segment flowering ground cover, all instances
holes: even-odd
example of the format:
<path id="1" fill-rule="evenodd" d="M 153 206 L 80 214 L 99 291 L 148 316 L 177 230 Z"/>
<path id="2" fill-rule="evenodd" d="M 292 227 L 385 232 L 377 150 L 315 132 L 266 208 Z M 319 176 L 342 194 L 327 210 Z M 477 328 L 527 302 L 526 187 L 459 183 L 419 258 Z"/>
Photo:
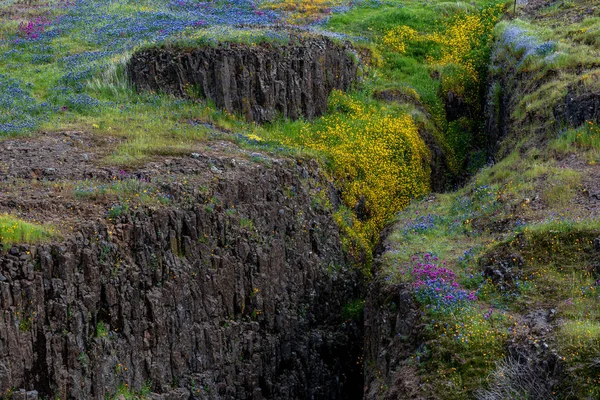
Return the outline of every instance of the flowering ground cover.
<path id="1" fill-rule="evenodd" d="M 336 215 L 346 234 L 347 245 L 352 254 L 370 254 L 381 230 L 395 213 L 406 206 L 412 198 L 425 194 L 430 190 L 427 177 L 430 172 L 426 161 L 430 156 L 417 132 L 420 128 L 432 132 L 446 152 L 452 172 L 456 174 L 468 164 L 477 165 L 482 135 L 477 122 L 482 110 L 476 107 L 469 108 L 466 115 L 457 122 L 448 123 L 443 98 L 450 92 L 464 97 L 466 103 L 478 104 L 486 74 L 485 67 L 494 26 L 504 7 L 490 2 L 481 2 L 466 10 L 436 3 L 426 6 L 412 1 L 398 2 L 360 2 L 344 13 L 333 15 L 327 21 L 326 28 L 347 35 L 368 58 L 361 90 L 348 94 L 331 96 L 331 114 L 313 123 L 277 123 L 256 133 L 265 140 L 324 154 L 330 161 L 335 179 L 343 183 L 345 204 L 351 209 L 364 205 L 367 217 L 362 219 L 342 209 Z M 372 99 L 385 92 L 401 93 L 401 101 L 388 103 Z M 466 74 L 460 60 L 469 60 L 471 74 Z M 411 33 L 405 37 L 398 31 Z"/>
<path id="2" fill-rule="evenodd" d="M 7 214 L 5 214 L 0 216 L 0 243 L 5 250 L 9 248 L 14 244 L 17 244 L 25 242 L 42 242 L 49 241 L 56 236 L 54 227 L 44 226 L 40 224 L 25 222 Z"/>
<path id="3" fill-rule="evenodd" d="M 10 84 L 3 84 L 0 94 L 3 118 L 0 122 L 0 135 L 16 134 L 39 127 L 45 122 L 56 119 L 59 113 L 71 113 L 102 112 L 104 108 L 111 108 L 111 103 L 100 93 L 94 93 L 87 90 L 87 81 L 141 44 L 158 43 L 174 36 L 181 35 L 188 29 L 196 27 L 247 24 L 265 25 L 277 22 L 279 17 L 275 12 L 260 11 L 253 1 L 219 2 L 165 1 L 160 2 L 61 1 L 37 8 L 39 15 L 27 20 L 3 22 L 4 33 L 0 42 L 0 54 L 2 79 L 10 79 Z M 12 5 L 2 5 L 6 8 Z"/>
<path id="4" fill-rule="evenodd" d="M 422 387 L 435 398 L 458 399 L 475 398 L 483 400 L 511 398 L 584 399 L 597 398 L 600 392 L 600 377 L 596 363 L 599 335 L 597 254 L 600 243 L 600 210 L 595 199 L 597 189 L 598 135 L 597 120 L 570 121 L 577 126 L 568 126 L 558 112 L 567 93 L 584 98 L 598 89 L 598 13 L 590 2 L 584 0 L 521 11 L 520 18 L 501 22 L 494 29 L 498 40 L 488 78 L 503 76 L 511 87 L 504 87 L 497 81 L 491 85 L 487 104 L 499 105 L 501 95 L 512 94 L 512 132 L 499 145 L 497 162 L 481 169 L 464 187 L 452 193 L 427 197 L 399 213 L 379 278 L 390 284 L 409 284 L 423 313 L 425 342 L 413 353 L 411 365 L 419 371 Z M 397 27 L 386 39 L 399 53 L 407 54 L 411 44 L 425 40 L 410 27 Z M 564 374 L 539 366 L 544 362 L 555 362 Z M 530 357 L 526 363 L 517 359 L 524 354 Z M 564 25 L 565 18 L 573 22 Z"/>
<path id="5" fill-rule="evenodd" d="M 594 240 L 600 233 L 598 210 L 591 214 L 570 203 L 567 211 L 558 212 L 550 207 L 540 208 L 522 200 L 543 189 L 550 175 L 544 175 L 532 188 L 517 178 L 529 162 L 515 159 L 488 169 L 464 189 L 452 194 L 437 195 L 412 205 L 398 215 L 398 224 L 390 240 L 393 247 L 384 257 L 384 268 L 380 275 L 390 284 L 404 282 L 412 285 L 416 301 L 422 306 L 425 342 L 413 355 L 412 362 L 421 372 L 426 389 L 448 399 L 469 398 L 486 378 L 493 387 L 498 376 L 494 371 L 508 361 L 506 349 L 529 341 L 553 347 L 563 361 L 585 375 L 577 378 L 580 395 L 594 395 L 598 390 L 595 370 L 586 367 L 596 354 L 593 349 L 598 343 L 597 326 L 598 278 L 594 271 Z M 531 332 L 536 328 L 529 315 L 540 309 L 553 308 L 561 322 L 553 333 L 543 336 Z M 512 171 L 493 183 L 488 180 L 491 172 L 504 171 Z M 490 392 L 480 391 L 480 399 L 492 398 Z M 555 388 L 554 398 L 560 398 L 559 389 Z M 506 390 L 513 390 L 505 379 Z"/>
<path id="6" fill-rule="evenodd" d="M 482 382 L 493 383 L 495 369 L 504 359 L 508 342 L 526 337 L 531 329 L 523 310 L 552 305 L 564 321 L 547 340 L 585 384 L 586 396 L 600 393 L 594 362 L 600 329 L 597 303 L 598 279 L 590 256 L 598 230 L 598 209 L 571 205 L 599 158 L 600 137 L 594 121 L 549 138 L 547 151 L 532 148 L 511 152 L 499 163 L 487 167 L 457 192 L 423 198 L 430 190 L 430 151 L 419 133 L 426 130 L 435 137 L 448 160 L 450 180 L 484 166 L 486 153 L 482 123 L 487 69 L 494 33 L 501 41 L 499 57 L 515 60 L 515 72 L 532 74 L 531 79 L 556 75 L 561 79 L 544 81 L 539 89 L 527 94 L 514 115 L 527 129 L 550 120 L 546 102 L 564 93 L 575 69 L 589 71 L 577 78 L 582 86 L 597 88 L 597 68 L 598 22 L 575 19 L 571 26 L 538 27 L 524 21 L 500 22 L 505 4 L 484 0 L 465 3 L 366 0 L 362 1 L 207 1 L 57 0 L 26 7 L 15 1 L 2 1 L 0 28 L 0 136 L 33 135 L 40 131 L 79 130 L 117 139 L 119 144 L 100 162 L 127 167 L 156 156 L 189 155 L 189 145 L 220 138 L 260 151 L 321 159 L 334 185 L 341 189 L 343 203 L 335 211 L 327 196 L 315 197 L 315 205 L 334 212 L 348 252 L 370 273 L 373 249 L 383 228 L 395 217 L 398 221 L 381 274 L 387 282 L 409 284 L 425 324 L 425 341 L 411 359 L 434 396 L 451 399 L 470 398 Z M 124 66 L 134 50 L 175 40 L 210 46 L 223 39 L 253 45 L 263 41 L 284 43 L 287 37 L 270 27 L 284 24 L 300 25 L 306 30 L 353 42 L 363 62 L 361 81 L 350 93 L 336 92 L 330 97 L 328 114 L 313 121 L 280 121 L 259 127 L 195 99 L 176 99 L 157 93 L 137 93 L 129 86 Z M 157 185 L 124 174 L 110 182 L 87 180 L 64 185 L 76 199 L 109 202 L 108 217 L 126 212 L 135 193 L 143 193 L 138 203 L 158 205 L 172 201 Z M 53 230 L 6 216 L 0 218 L 0 242 L 48 240 Z M 498 276 L 486 269 L 494 259 L 515 272 Z M 583 155 L 585 169 L 568 161 L 575 153 Z M 454 111 L 448 99 L 459 99 L 462 111 L 448 118 Z M 520 258 L 496 260 L 499 254 L 518 254 Z M 382 93 L 396 93 L 396 100 L 386 102 Z M 552 8 L 543 17 L 551 24 Z"/>
<path id="7" fill-rule="evenodd" d="M 174 1 L 140 2 L 95 0 L 91 1 L 56 1 L 33 7 L 25 13 L 13 9 L 14 19 L 2 22 L 0 79 L 7 81 L 0 91 L 0 134 L 12 135 L 69 128 L 91 130 L 99 134 L 126 138 L 105 162 L 127 165 L 153 155 L 184 154 L 191 143 L 215 137 L 226 137 L 247 145 L 320 157 L 328 160 L 332 175 L 343 188 L 346 208 L 338 212 L 338 220 L 346 233 L 347 249 L 368 264 L 372 248 L 386 222 L 413 198 L 428 192 L 428 152 L 417 132 L 422 126 L 434 132 L 447 154 L 456 174 L 466 161 L 478 134 L 471 127 L 463 131 L 446 122 L 442 94 L 447 80 L 459 87 L 480 88 L 482 71 L 471 68 L 471 74 L 454 73 L 458 58 L 477 60 L 478 65 L 485 61 L 492 27 L 501 10 L 483 0 L 465 9 L 438 3 L 425 6 L 418 2 L 378 1 L 246 1 L 224 2 Z M 312 123 L 283 121 L 263 127 L 248 124 L 209 105 L 188 99 L 174 99 L 154 93 L 136 94 L 129 85 L 123 68 L 131 52 L 140 47 L 174 41 L 211 45 L 218 40 L 232 40 L 250 45 L 263 41 L 286 41 L 284 34 L 260 28 L 283 23 L 302 25 L 310 32 L 320 32 L 340 40 L 351 40 L 369 56 L 363 72 L 363 82 L 353 94 L 333 96 L 331 103 L 331 114 Z M 401 91 L 413 100 L 400 104 L 387 104 L 370 98 L 374 92 L 392 89 Z M 389 38 L 400 26 L 418 36 L 406 41 L 403 52 Z M 439 40 L 451 31 L 458 38 L 462 29 L 469 33 L 461 48 L 452 42 Z M 360 219 L 354 213 L 359 204 L 364 210 Z M 223 132 L 237 132 L 233 138 Z"/>

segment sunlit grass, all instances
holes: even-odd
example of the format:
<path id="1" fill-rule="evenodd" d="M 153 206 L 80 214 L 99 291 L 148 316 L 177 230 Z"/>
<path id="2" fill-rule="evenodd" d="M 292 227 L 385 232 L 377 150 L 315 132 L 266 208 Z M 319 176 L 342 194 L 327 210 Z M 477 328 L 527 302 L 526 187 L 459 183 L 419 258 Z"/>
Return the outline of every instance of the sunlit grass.
<path id="1" fill-rule="evenodd" d="M 0 216 L 0 242 L 5 249 L 14 244 L 27 243 L 33 244 L 48 241 L 57 236 L 55 229 L 48 227 L 24 221 L 6 214 Z"/>
<path id="2" fill-rule="evenodd" d="M 562 353 L 563 357 L 567 358 L 573 361 L 585 361 L 590 362 L 592 357 L 597 357 L 600 344 L 600 322 L 588 319 L 579 319 L 575 320 L 569 320 L 560 325 L 557 335 L 557 343 Z"/>
<path id="3" fill-rule="evenodd" d="M 583 155 L 590 165 L 600 162 L 600 127 L 595 123 L 591 121 L 587 121 L 584 126 L 574 129 L 568 129 L 560 134 L 556 139 L 551 142 L 550 149 L 562 154 L 578 154 Z"/>

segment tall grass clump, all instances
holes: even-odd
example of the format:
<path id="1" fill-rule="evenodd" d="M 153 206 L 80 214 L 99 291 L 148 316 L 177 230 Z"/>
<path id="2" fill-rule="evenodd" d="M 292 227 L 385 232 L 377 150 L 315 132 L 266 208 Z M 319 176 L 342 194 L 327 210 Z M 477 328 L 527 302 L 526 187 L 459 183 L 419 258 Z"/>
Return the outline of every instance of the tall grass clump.
<path id="1" fill-rule="evenodd" d="M 558 137 L 552 141 L 549 147 L 556 152 L 564 154 L 578 154 L 583 153 L 590 164 L 596 164 L 600 159 L 600 127 L 594 121 L 588 121 L 582 126 L 575 129 L 568 129 L 560 133 Z"/>
<path id="2" fill-rule="evenodd" d="M 5 249 L 13 244 L 24 243 L 34 243 L 43 242 L 51 239 L 56 234 L 52 229 L 35 224 L 26 222 L 5 214 L 0 216 L 0 242 Z"/>

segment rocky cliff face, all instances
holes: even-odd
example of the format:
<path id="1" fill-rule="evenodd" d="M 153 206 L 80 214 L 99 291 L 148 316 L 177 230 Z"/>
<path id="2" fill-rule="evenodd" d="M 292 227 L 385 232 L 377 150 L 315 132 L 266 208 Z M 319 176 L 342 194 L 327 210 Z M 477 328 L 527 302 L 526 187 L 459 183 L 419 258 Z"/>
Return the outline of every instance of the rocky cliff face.
<path id="1" fill-rule="evenodd" d="M 361 327 L 340 317 L 345 304 L 360 294 L 359 278 L 346 264 L 332 215 L 315 205 L 311 198 L 320 190 L 318 166 L 273 159 L 264 164 L 245 161 L 235 163 L 228 158 L 211 155 L 196 160 L 184 159 L 169 164 L 170 171 L 208 177 L 206 185 L 196 186 L 177 204 L 151 209 L 142 207 L 109 220 L 102 218 L 88 223 L 61 243 L 16 247 L 0 252 L 0 390 L 4 393 L 20 388 L 31 391 L 30 398 L 103 399 L 120 388 L 138 389 L 148 383 L 155 398 L 174 399 L 351 399 L 360 397 L 362 383 L 359 359 L 362 344 Z M 17 391 L 14 398 L 26 396 Z"/>
<path id="2" fill-rule="evenodd" d="M 418 371 L 410 357 L 419 346 L 419 336 L 421 315 L 415 302 L 409 285 L 390 285 L 381 281 L 379 276 L 371 285 L 365 308 L 365 345 L 364 349 L 365 371 L 364 399 L 369 400 L 421 399 L 422 390 Z"/>
<path id="3" fill-rule="evenodd" d="M 280 116 L 293 119 L 304 117 L 309 119 L 322 115 L 326 110 L 328 96 L 333 89 L 347 90 L 356 79 L 358 66 L 350 44 L 339 45 L 327 38 L 292 36 L 288 45 L 264 43 L 253 45 L 222 43 L 215 47 L 186 48 L 177 46 L 147 49 L 133 55 L 128 65 L 128 71 L 132 83 L 138 89 L 164 92 L 183 97 L 197 97 L 209 99 L 226 112 L 242 114 L 247 120 L 260 123 L 270 121 Z"/>

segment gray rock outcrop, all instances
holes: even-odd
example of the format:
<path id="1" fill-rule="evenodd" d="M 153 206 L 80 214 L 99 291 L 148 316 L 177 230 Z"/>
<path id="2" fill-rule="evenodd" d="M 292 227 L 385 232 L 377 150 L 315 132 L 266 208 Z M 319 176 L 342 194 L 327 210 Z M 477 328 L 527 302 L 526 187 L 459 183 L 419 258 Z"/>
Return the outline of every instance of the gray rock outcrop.
<path id="1" fill-rule="evenodd" d="M 188 48 L 174 45 L 143 50 L 133 55 L 128 65 L 128 70 L 131 82 L 139 90 L 162 92 L 181 97 L 197 97 L 211 100 L 218 107 L 230 113 L 238 113 L 248 120 L 260 123 L 271 121 L 280 116 L 292 119 L 305 118 L 309 119 L 325 114 L 329 94 L 333 89 L 347 90 L 356 79 L 358 68 L 357 59 L 350 44 L 340 45 L 325 37 L 303 36 L 292 35 L 288 44 L 261 43 L 254 45 L 231 43 L 222 43 L 215 47 Z"/>

